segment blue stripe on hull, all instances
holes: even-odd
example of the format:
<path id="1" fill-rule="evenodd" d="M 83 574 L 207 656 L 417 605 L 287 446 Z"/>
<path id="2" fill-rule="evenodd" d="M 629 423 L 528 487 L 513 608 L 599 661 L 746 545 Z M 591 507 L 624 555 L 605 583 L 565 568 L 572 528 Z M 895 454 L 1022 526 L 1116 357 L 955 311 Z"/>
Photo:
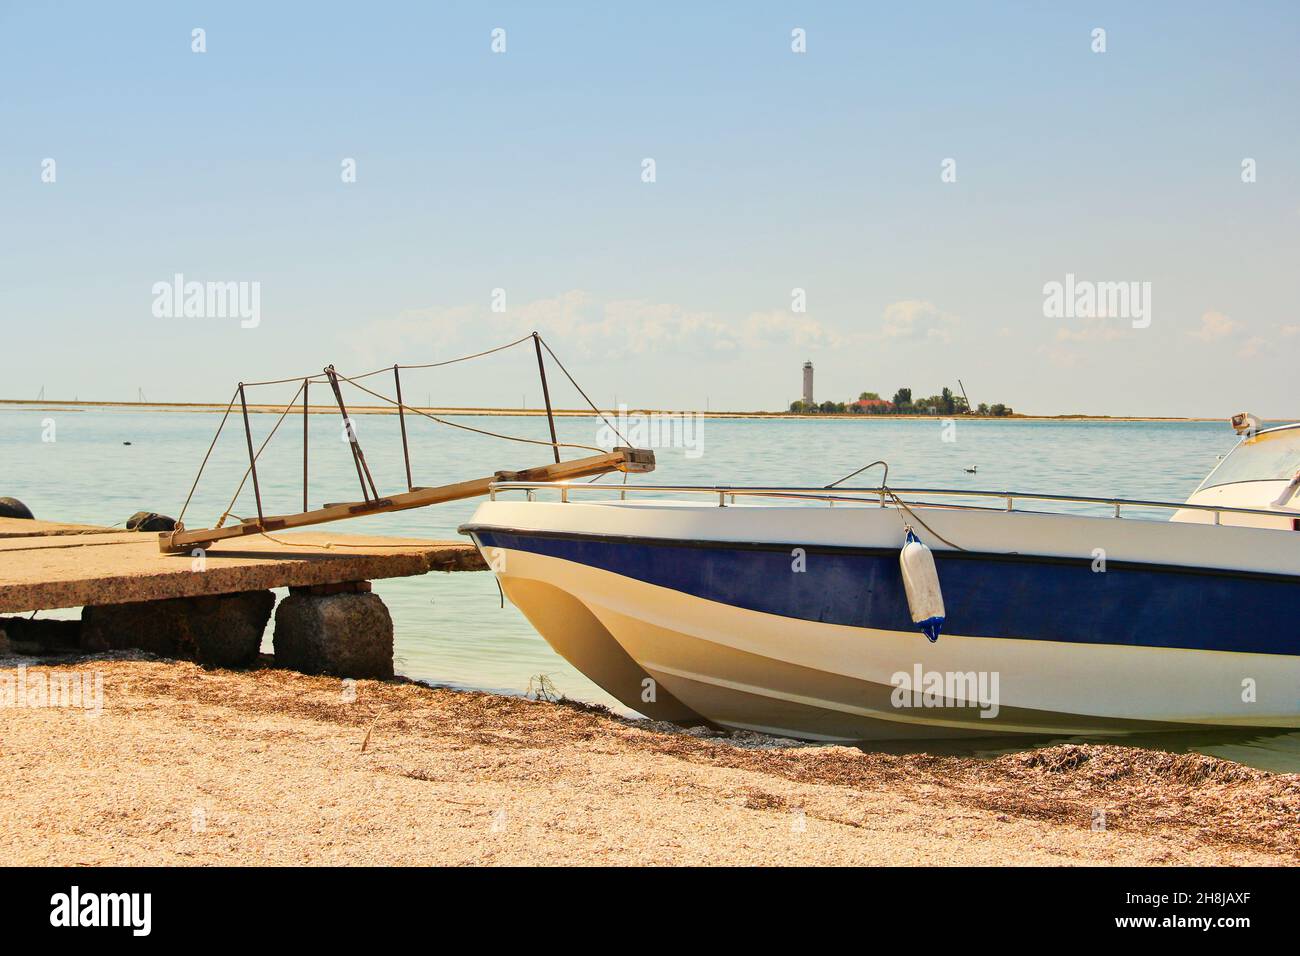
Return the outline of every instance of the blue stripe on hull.
<path id="1" fill-rule="evenodd" d="M 1110 563 L 1105 573 L 1093 572 L 1088 560 L 945 552 L 935 552 L 947 613 L 945 632 L 967 636 L 1292 655 L 1300 653 L 1300 579 L 1243 573 L 1175 569 L 1156 565 Z M 805 572 L 792 572 L 792 545 L 739 545 L 589 537 L 494 530 L 469 528 L 481 545 L 542 554 L 590 566 L 727 605 L 804 620 L 896 631 L 913 631 L 895 550 L 883 549 L 807 548 Z"/>

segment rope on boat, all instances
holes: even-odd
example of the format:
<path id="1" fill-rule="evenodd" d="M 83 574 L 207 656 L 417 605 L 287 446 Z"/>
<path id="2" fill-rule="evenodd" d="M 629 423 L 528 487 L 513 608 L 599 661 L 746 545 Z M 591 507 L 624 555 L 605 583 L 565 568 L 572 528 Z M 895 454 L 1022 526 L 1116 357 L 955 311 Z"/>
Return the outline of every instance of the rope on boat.
<path id="1" fill-rule="evenodd" d="M 824 490 L 829 490 L 875 466 L 882 466 L 884 470 L 879 489 L 881 494 L 891 499 L 896 507 L 907 514 L 936 538 L 956 550 L 963 551 L 967 550 L 942 536 L 917 515 L 888 485 L 889 463 L 884 460 L 876 460 L 825 486 Z M 904 530 L 910 533 L 912 529 L 904 519 Z"/>
<path id="2" fill-rule="evenodd" d="M 881 493 L 887 496 L 895 503 L 896 507 L 905 512 L 914 520 L 936 538 L 955 550 L 966 551 L 967 549 L 954 543 L 937 532 L 914 512 L 897 494 L 886 486 L 881 484 Z M 912 531 L 911 527 L 904 521 L 905 530 Z"/>

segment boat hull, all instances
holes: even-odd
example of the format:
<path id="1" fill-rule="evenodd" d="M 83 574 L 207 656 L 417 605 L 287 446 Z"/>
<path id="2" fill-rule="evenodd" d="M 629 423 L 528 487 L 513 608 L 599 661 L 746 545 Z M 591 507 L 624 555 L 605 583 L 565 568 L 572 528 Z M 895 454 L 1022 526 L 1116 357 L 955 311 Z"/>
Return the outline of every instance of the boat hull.
<path id="1" fill-rule="evenodd" d="M 580 606 L 658 688 L 693 712 L 719 724 L 805 739 L 834 741 L 1017 734 L 1116 734 L 1203 726 L 1300 727 L 1300 667 L 1294 621 L 1300 618 L 1300 577 L 1253 568 L 1222 569 L 1120 559 L 1125 553 L 1152 557 L 1140 547 L 1123 548 L 1103 571 L 1070 540 L 1072 533 L 1111 530 L 1101 519 L 1057 516 L 1062 547 L 1054 554 L 935 550 L 949 613 L 948 630 L 932 645 L 911 624 L 897 566 L 897 548 L 881 539 L 902 536 L 898 517 L 879 509 L 838 509 L 837 524 L 858 525 L 858 545 L 845 543 L 846 534 L 817 533 L 822 513 L 807 509 L 699 509 L 737 512 L 734 519 L 702 514 L 715 540 L 560 530 L 554 512 L 546 528 L 484 523 L 482 510 L 468 530 L 501 567 L 501 581 L 540 581 Z M 802 511 L 803 540 L 761 540 L 786 527 L 772 511 Z M 621 516 L 622 528 L 690 524 L 685 511 L 669 511 L 659 523 Z M 718 540 L 717 523 L 730 520 L 748 533 L 745 540 Z M 529 603 L 556 601 L 555 594 L 523 593 L 516 599 L 531 618 Z M 1150 522 L 1125 522 L 1124 535 L 1172 526 Z M 1184 527 L 1175 532 L 1186 545 L 1186 532 L 1277 533 Z M 1000 528 L 997 513 L 983 515 L 988 530 Z M 964 514 L 969 539 L 980 529 Z M 1165 541 L 1146 543 L 1158 553 Z"/>
<path id="2" fill-rule="evenodd" d="M 571 593 L 543 579 L 519 574 L 501 574 L 500 578 L 504 593 L 557 653 L 621 703 L 653 719 L 675 722 L 700 722 L 703 718 L 667 691 L 667 685 L 657 687 L 653 678 L 630 656 L 586 605 Z M 520 565 L 525 563 L 516 556 L 509 564 Z"/>

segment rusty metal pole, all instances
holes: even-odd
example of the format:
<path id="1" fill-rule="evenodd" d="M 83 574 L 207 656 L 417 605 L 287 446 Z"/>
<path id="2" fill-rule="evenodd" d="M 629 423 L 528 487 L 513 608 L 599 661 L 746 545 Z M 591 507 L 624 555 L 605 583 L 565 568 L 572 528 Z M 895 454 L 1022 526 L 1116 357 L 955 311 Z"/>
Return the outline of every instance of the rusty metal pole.
<path id="1" fill-rule="evenodd" d="M 560 463 L 560 456 L 552 406 L 550 399 L 539 334 L 535 331 L 533 335 L 543 394 L 545 404 L 555 462 Z"/>
<path id="2" fill-rule="evenodd" d="M 370 477 L 370 488 L 374 488 L 373 480 L 364 464 L 364 459 L 342 396 L 335 369 L 332 365 L 324 369 L 330 383 L 340 410 L 344 427 L 347 431 L 349 444 L 363 495 L 364 500 L 371 501 L 371 495 L 366 483 Z M 379 498 L 376 490 L 374 498 Z"/>
<path id="3" fill-rule="evenodd" d="M 310 377 L 304 378 L 303 389 L 303 436 L 304 440 L 303 449 L 303 512 L 309 510 L 308 495 L 308 456 L 309 434 L 309 398 L 308 393 Z"/>
<path id="4" fill-rule="evenodd" d="M 399 366 L 395 364 L 393 368 L 394 373 L 398 408 L 407 482 L 409 491 L 414 489 L 412 478 L 407 434 L 404 417 L 404 407 L 400 382 Z"/>
<path id="5" fill-rule="evenodd" d="M 263 521 L 263 512 L 256 466 L 256 458 L 251 437 L 251 428 L 248 416 L 244 385 L 241 381 L 239 385 L 239 393 L 243 419 L 246 435 L 247 446 L 250 462 L 250 470 L 254 488 L 259 524 Z"/>

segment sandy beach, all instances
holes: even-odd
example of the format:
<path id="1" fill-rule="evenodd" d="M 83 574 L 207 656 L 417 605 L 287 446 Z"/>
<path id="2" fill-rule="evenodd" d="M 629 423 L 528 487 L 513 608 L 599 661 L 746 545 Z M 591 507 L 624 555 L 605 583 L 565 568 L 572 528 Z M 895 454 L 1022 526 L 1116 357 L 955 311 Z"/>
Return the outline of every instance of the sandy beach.
<path id="1" fill-rule="evenodd" d="M 55 673 L 103 678 L 102 710 L 15 706 L 0 710 L 5 745 L 0 756 L 7 797 L 0 812 L 0 830 L 12 865 L 189 864 L 770 864 L 1159 864 L 1296 865 L 1300 860 L 1300 775 L 1273 774 L 1205 756 L 1170 754 L 1112 746 L 1065 746 L 993 759 L 886 754 L 624 720 L 588 707 L 440 689 L 402 681 L 349 683 L 269 668 L 235 673 L 140 657 L 27 667 L 27 682 Z M 12 675 L 23 659 L 10 657 L 0 675 Z"/>

